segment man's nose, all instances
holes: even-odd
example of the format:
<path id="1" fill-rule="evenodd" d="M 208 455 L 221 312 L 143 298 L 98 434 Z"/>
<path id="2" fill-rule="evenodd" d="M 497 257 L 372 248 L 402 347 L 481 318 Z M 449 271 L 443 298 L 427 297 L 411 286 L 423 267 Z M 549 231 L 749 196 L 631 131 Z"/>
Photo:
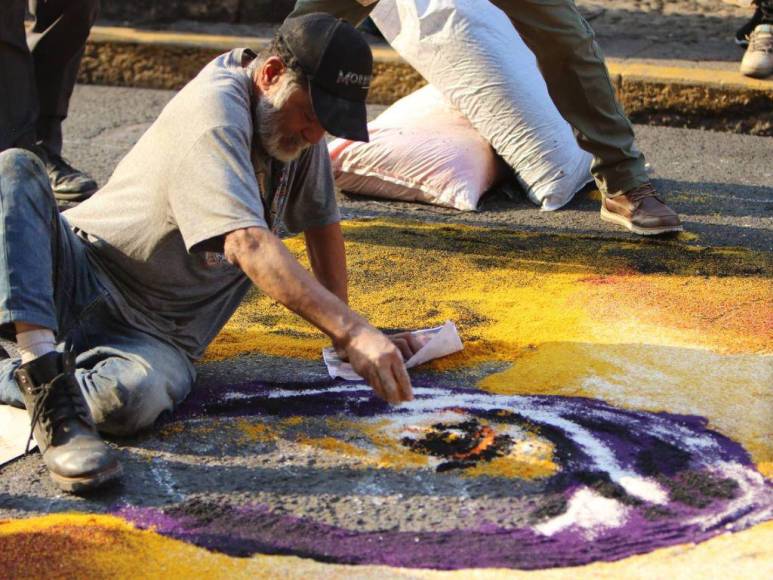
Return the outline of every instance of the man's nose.
<path id="1" fill-rule="evenodd" d="M 324 137 L 325 131 L 321 125 L 318 120 L 315 120 L 309 124 L 302 133 L 303 138 L 311 144 L 316 144 Z"/>

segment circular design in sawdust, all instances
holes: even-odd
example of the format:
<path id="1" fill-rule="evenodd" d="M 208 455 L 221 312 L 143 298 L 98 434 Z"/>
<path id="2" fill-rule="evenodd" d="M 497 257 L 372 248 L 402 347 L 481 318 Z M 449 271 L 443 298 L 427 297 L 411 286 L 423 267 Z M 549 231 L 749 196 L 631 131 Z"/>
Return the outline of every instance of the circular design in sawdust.
<path id="1" fill-rule="evenodd" d="M 382 454 L 375 468 L 350 471 L 370 496 L 405 497 L 392 505 L 394 521 L 368 526 L 333 524 L 321 517 L 288 513 L 261 502 L 209 505 L 199 498 L 163 509 L 123 506 L 117 513 L 141 527 L 152 527 L 159 533 L 232 555 L 291 554 L 328 562 L 442 569 L 493 567 L 540 569 L 614 560 L 668 546 L 701 541 L 727 531 L 738 531 L 773 517 L 773 487 L 755 468 L 741 445 L 707 428 L 705 418 L 622 410 L 595 399 L 548 396 L 505 396 L 443 386 L 437 379 L 425 378 L 414 381 L 416 400 L 393 408 L 373 398 L 368 387 L 360 384 L 270 385 L 255 383 L 197 392 L 177 414 L 177 421 L 212 415 L 276 418 L 303 417 L 292 425 L 335 425 L 330 433 L 360 454 Z M 418 500 L 442 499 L 441 519 L 423 527 L 400 518 L 401 507 Z M 420 475 L 425 497 L 415 490 L 416 478 L 393 478 L 393 474 L 412 470 Z M 323 494 L 329 503 L 346 499 Z"/>

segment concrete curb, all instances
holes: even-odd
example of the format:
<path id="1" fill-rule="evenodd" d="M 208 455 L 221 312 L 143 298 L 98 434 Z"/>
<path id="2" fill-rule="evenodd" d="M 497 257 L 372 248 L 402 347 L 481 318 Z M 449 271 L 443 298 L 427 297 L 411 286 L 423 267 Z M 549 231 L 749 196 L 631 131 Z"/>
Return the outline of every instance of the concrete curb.
<path id="1" fill-rule="evenodd" d="M 670 61 L 666 64 L 628 59 L 607 59 L 607 65 L 619 98 L 633 122 L 653 122 L 659 124 L 707 128 L 773 136 L 773 79 L 751 79 L 740 74 L 735 63 L 699 63 L 684 61 Z M 259 49 L 269 42 L 269 38 L 143 30 L 131 28 L 97 26 L 92 29 L 78 79 L 84 83 L 167 89 L 179 89 L 198 72 L 203 65 L 216 55 L 232 48 L 243 46 Z M 372 103 L 388 104 L 424 85 L 424 80 L 388 46 L 373 46 L 375 69 L 370 98 Z"/>

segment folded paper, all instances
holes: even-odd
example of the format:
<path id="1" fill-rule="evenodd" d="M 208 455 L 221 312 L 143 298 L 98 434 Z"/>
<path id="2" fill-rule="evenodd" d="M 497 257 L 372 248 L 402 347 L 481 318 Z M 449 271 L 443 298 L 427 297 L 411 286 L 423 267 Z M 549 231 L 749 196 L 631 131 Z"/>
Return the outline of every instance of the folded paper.
<path id="1" fill-rule="evenodd" d="M 5 464 L 23 455 L 24 455 L 26 446 L 30 432 L 30 419 L 26 410 L 16 408 L 0 404 L 0 466 Z M 34 449 L 34 439 L 30 447 Z"/>
<path id="2" fill-rule="evenodd" d="M 412 368 L 424 363 L 462 350 L 463 346 L 454 322 L 446 321 L 443 325 L 433 328 L 418 330 L 411 333 L 423 346 L 409 359 L 405 363 L 406 368 Z M 323 358 L 329 374 L 333 378 L 340 378 L 350 381 L 362 381 L 362 377 L 356 373 L 348 362 L 342 361 L 333 347 L 323 348 Z"/>

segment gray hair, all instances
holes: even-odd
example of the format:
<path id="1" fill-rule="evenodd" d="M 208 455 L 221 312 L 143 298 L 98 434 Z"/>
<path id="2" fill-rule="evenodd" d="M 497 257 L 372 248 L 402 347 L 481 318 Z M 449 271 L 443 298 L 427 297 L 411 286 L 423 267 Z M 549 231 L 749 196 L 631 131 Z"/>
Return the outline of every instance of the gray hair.
<path id="1" fill-rule="evenodd" d="M 288 82 L 301 87 L 307 87 L 307 77 L 294 54 L 292 53 L 281 35 L 277 33 L 272 40 L 271 44 L 260 51 L 255 59 L 247 65 L 247 71 L 253 79 L 257 73 L 269 57 L 275 56 L 281 59 L 286 68 L 285 74 L 288 74 Z"/>

